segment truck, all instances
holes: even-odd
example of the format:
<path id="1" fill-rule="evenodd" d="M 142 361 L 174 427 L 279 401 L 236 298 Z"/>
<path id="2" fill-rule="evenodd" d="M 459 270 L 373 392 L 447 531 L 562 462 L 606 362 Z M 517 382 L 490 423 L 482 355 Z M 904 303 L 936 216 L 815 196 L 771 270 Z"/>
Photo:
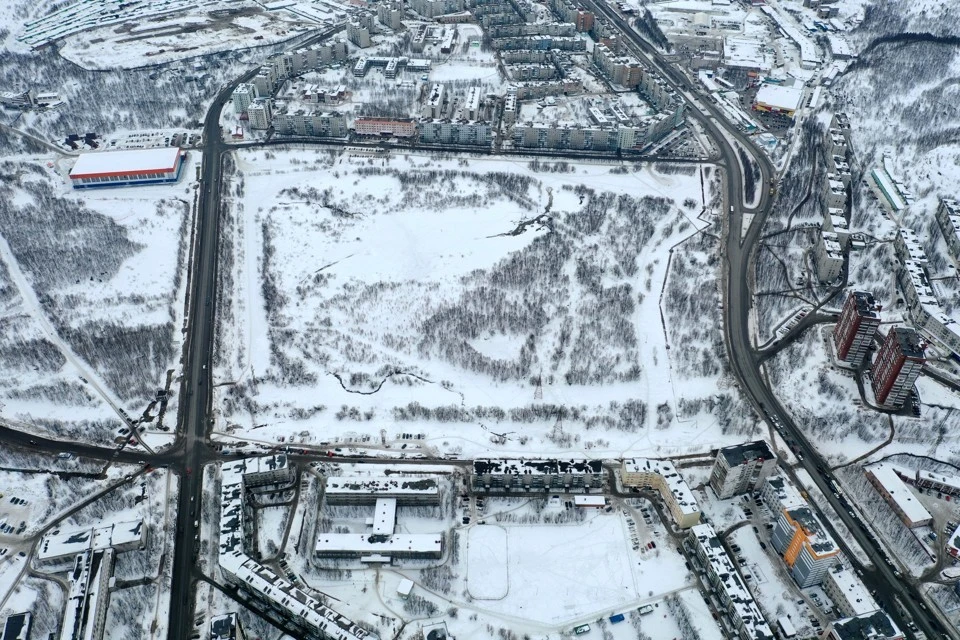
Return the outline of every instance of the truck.
<path id="1" fill-rule="evenodd" d="M 590 624 L 585 624 L 574 627 L 573 631 L 574 631 L 575 635 L 582 635 L 588 633 L 590 630 Z"/>

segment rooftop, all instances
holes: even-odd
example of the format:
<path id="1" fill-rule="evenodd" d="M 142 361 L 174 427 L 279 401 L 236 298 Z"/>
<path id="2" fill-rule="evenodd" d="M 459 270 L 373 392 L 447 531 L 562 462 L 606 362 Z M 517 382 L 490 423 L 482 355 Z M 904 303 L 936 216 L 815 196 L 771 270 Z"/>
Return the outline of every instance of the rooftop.
<path id="1" fill-rule="evenodd" d="M 340 477 L 326 477 L 325 494 L 345 494 L 354 493 L 377 494 L 403 494 L 418 495 L 429 494 L 436 495 L 439 491 L 437 481 L 433 478 L 375 477 L 353 476 L 344 476 Z"/>
<path id="2" fill-rule="evenodd" d="M 725 447 L 720 450 L 718 455 L 723 456 L 730 467 L 738 466 L 751 461 L 762 461 L 774 459 L 774 455 L 770 449 L 768 444 L 763 440 L 756 441 Z"/>
<path id="3" fill-rule="evenodd" d="M 852 571 L 839 564 L 837 567 L 829 571 L 829 578 L 844 595 L 854 616 L 861 615 L 876 611 L 879 607 L 859 578 Z"/>
<path id="4" fill-rule="evenodd" d="M 238 636 L 237 631 L 237 626 L 238 622 L 236 613 L 229 613 L 212 618 L 210 622 L 210 640 L 236 640 Z"/>
<path id="5" fill-rule="evenodd" d="M 757 92 L 755 102 L 771 107 L 787 111 L 796 111 L 800 106 L 803 96 L 803 91 L 802 87 L 789 87 L 764 83 Z"/>
<path id="6" fill-rule="evenodd" d="M 874 297 L 870 292 L 855 291 L 851 293 L 851 298 L 853 299 L 856 309 L 858 315 L 864 317 L 879 317 L 877 313 L 878 306 Z"/>
<path id="7" fill-rule="evenodd" d="M 75 179 L 90 177 L 142 173 L 161 173 L 174 171 L 181 150 L 176 147 L 162 148 L 82 153 L 70 172 L 70 177 Z"/>
<path id="8" fill-rule="evenodd" d="M 773 475 L 766 478 L 766 484 L 770 486 L 773 490 L 781 509 L 787 508 L 800 507 L 804 505 L 805 501 L 799 491 L 788 479 L 781 475 Z"/>
<path id="9" fill-rule="evenodd" d="M 901 351 L 904 356 L 914 358 L 924 358 L 924 348 L 919 334 L 913 328 L 907 327 L 896 327 L 891 330 L 895 332 L 894 336 L 898 343 Z"/>
<path id="10" fill-rule="evenodd" d="M 521 475 L 540 474 L 545 475 L 560 474 L 581 475 L 602 473 L 602 462 L 598 460 L 592 460 L 522 459 L 476 459 L 474 463 L 474 473 L 478 475 L 493 474 Z"/>
<path id="11" fill-rule="evenodd" d="M 623 471 L 627 473 L 653 473 L 661 477 L 671 492 L 682 513 L 691 514 L 700 511 L 698 504 L 692 490 L 677 470 L 674 464 L 668 460 L 662 460 L 639 458 L 624 460 L 623 465 Z"/>
<path id="12" fill-rule="evenodd" d="M 839 640 L 868 640 L 901 637 L 901 632 L 887 614 L 879 609 L 871 613 L 838 620 L 832 623 L 833 632 Z"/>
<path id="13" fill-rule="evenodd" d="M 362 555 L 371 554 L 380 554 L 388 556 L 401 552 L 408 552 L 428 554 L 433 553 L 438 554 L 442 552 L 443 535 L 439 533 L 382 535 L 350 533 L 323 533 L 318 536 L 315 551 L 319 554 L 329 554 L 346 553 Z"/>
<path id="14" fill-rule="evenodd" d="M 64 530 L 57 529 L 43 536 L 37 550 L 37 559 L 42 560 L 53 559 L 75 554 L 91 549 L 95 551 L 137 543 L 143 540 L 145 534 L 143 520 L 115 523 L 99 527 L 92 527 Z"/>
<path id="15" fill-rule="evenodd" d="M 702 550 L 719 582 L 718 587 L 724 590 L 734 609 L 736 615 L 743 623 L 749 637 L 758 639 L 765 638 L 773 638 L 772 632 L 747 588 L 710 524 L 699 524 L 691 527 L 691 535 L 695 537 L 698 545 Z"/>
<path id="16" fill-rule="evenodd" d="M 837 545 L 808 506 L 803 506 L 792 508 L 787 508 L 786 512 L 791 520 L 798 524 L 803 529 L 807 536 L 807 542 L 812 550 L 819 556 L 828 555 L 838 551 Z"/>
<path id="17" fill-rule="evenodd" d="M 867 470 L 886 491 L 902 513 L 912 522 L 918 522 L 928 520 L 933 517 L 914 495 L 898 474 L 893 466 L 885 463 L 879 463 L 866 468 Z"/>

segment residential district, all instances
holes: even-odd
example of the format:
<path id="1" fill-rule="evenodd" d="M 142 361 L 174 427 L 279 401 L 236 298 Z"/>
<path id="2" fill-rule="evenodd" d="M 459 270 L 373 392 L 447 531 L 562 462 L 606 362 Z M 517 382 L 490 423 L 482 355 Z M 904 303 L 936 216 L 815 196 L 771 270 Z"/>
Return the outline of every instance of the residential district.
<path id="1" fill-rule="evenodd" d="M 107 614 L 123 568 L 158 539 L 198 580 L 183 594 L 175 582 L 170 600 L 180 611 L 190 638 L 252 639 L 251 616 L 289 637 L 352 640 L 399 638 L 448 639 L 513 619 L 523 634 L 612 638 L 627 626 L 658 628 L 656 638 L 887 640 L 927 637 L 917 607 L 955 631 L 958 607 L 890 590 L 884 572 L 910 573 L 909 547 L 934 564 L 937 582 L 960 595 L 960 512 L 960 470 L 887 458 L 847 469 L 804 465 L 809 451 L 777 407 L 754 403 L 769 432 L 765 438 L 683 455 L 655 457 L 520 456 L 479 458 L 371 455 L 359 449 L 248 443 L 198 432 L 219 458 L 198 468 L 185 467 L 176 534 L 145 518 L 45 528 L 30 553 L 0 553 L 15 571 L 63 585 L 67 594 L 57 611 L 23 610 L 6 615 L 0 640 L 30 640 L 36 618 L 55 615 L 58 640 L 111 638 Z M 827 368 L 851 380 L 850 391 L 873 416 L 918 417 L 923 403 L 917 384 L 922 373 L 960 388 L 958 314 L 924 248 L 943 242 L 952 261 L 960 265 L 960 203 L 943 193 L 920 233 L 901 223 L 915 201 L 888 156 L 868 160 L 856 154 L 850 117 L 830 105 L 830 86 L 855 60 L 838 1 L 689 0 L 643 3 L 580 0 L 383 0 L 334 4 L 321 37 L 267 56 L 227 87 L 210 127 L 199 130 L 72 136 L 55 143 L 70 154 L 61 182 L 78 191 L 180 184 L 201 176 L 207 152 L 303 144 L 386 159 L 414 150 L 510 157 L 689 163 L 699 168 L 722 159 L 707 122 L 721 120 L 778 163 L 787 161 L 801 143 L 804 119 L 819 118 L 816 147 L 827 169 L 810 183 L 818 218 L 809 228 L 802 283 L 839 289 L 832 306 L 802 307 L 780 325 L 771 344 L 789 343 L 820 313 Z M 852 195 L 858 179 L 870 185 L 874 212 L 893 224 L 894 305 L 879 304 L 877 292 L 848 284 L 851 265 L 877 240 L 852 225 Z M 582 562 L 611 562 L 615 593 L 575 589 L 578 581 L 525 567 L 524 555 L 570 564 L 593 543 L 604 553 Z M 40 85 L 0 94 L 4 113 L 64 111 L 70 103 Z M 565 615 L 544 620 L 545 598 L 523 596 L 511 570 L 541 586 L 555 582 Z M 746 209 L 775 197 L 782 183 L 775 176 L 745 181 Z M 39 48 L 63 35 L 50 20 L 31 23 L 24 41 Z M 270 515 L 286 508 L 280 539 L 270 539 Z M 272 2 L 267 11 L 300 11 L 302 2 Z M 119 452 L 140 445 L 129 429 L 120 436 Z M 849 530 L 851 521 L 867 533 L 869 552 Z M 137 462 L 144 478 L 166 468 Z M 895 518 L 899 539 L 877 521 Z M 576 543 L 551 546 L 574 530 Z M 2 520 L 3 533 L 16 536 L 20 529 Z M 731 204 L 729 225 L 744 204 Z"/>

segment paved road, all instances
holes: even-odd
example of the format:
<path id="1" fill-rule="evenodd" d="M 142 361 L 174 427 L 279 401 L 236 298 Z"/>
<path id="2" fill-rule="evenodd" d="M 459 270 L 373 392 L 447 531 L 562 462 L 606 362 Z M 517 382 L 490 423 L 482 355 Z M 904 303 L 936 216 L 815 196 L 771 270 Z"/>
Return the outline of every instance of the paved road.
<path id="1" fill-rule="evenodd" d="M 719 149 L 726 166 L 726 209 L 730 214 L 724 257 L 727 270 L 725 286 L 724 329 L 731 366 L 743 392 L 766 421 L 780 431 L 802 459 L 802 464 L 874 564 L 874 568 L 861 568 L 865 585 L 881 594 L 887 612 L 906 630 L 906 620 L 892 604 L 892 596 L 897 595 L 914 620 L 929 637 L 956 637 L 955 633 L 947 636 L 943 625 L 920 604 L 914 586 L 900 578 L 886 561 L 886 555 L 861 523 L 834 494 L 830 485 L 832 478 L 826 463 L 812 446 L 773 393 L 760 369 L 760 356 L 755 352 L 750 335 L 750 315 L 752 306 L 753 252 L 759 243 L 761 231 L 773 205 L 766 188 L 775 173 L 769 159 L 755 148 L 749 139 L 726 120 L 707 97 L 696 100 L 703 109 L 691 103 L 692 116 L 701 122 Z M 598 11 L 616 24 L 627 37 L 637 53 L 662 72 L 674 87 L 688 97 L 700 94 L 694 82 L 676 68 L 664 62 L 659 53 L 641 38 L 603 1 L 594 5 Z M 730 138 L 739 141 L 760 167 L 762 177 L 758 186 L 763 192 L 759 206 L 752 210 L 743 207 L 741 170 Z M 745 235 L 740 236 L 744 212 L 755 214 Z M 845 538 L 834 533 L 835 538 L 845 546 Z M 829 518 L 824 523 L 831 529 Z"/>
<path id="2" fill-rule="evenodd" d="M 885 556 L 856 518 L 848 514 L 846 506 L 834 496 L 830 486 L 831 476 L 824 461 L 808 442 L 771 390 L 759 369 L 762 356 L 756 353 L 751 341 L 748 321 L 752 304 L 752 255 L 773 203 L 765 187 L 775 174 L 769 160 L 754 147 L 748 137 L 731 125 L 707 98 L 700 97 L 692 80 L 669 64 L 602 1 L 594 6 L 624 31 L 635 54 L 657 68 L 675 89 L 688 98 L 690 116 L 698 121 L 720 149 L 720 162 L 726 166 L 724 212 L 730 212 L 724 260 L 728 270 L 725 285 L 725 334 L 731 365 L 744 393 L 763 417 L 783 434 L 796 452 L 803 456 L 803 464 L 874 564 L 874 568 L 862 568 L 866 585 L 879 590 L 886 610 L 904 627 L 903 618 L 892 604 L 892 597 L 897 594 L 910 613 L 931 638 L 944 636 L 942 625 L 918 603 L 913 586 L 897 577 L 885 561 Z M 189 638 L 193 628 L 191 575 L 195 564 L 196 516 L 200 502 L 202 464 L 217 456 L 206 441 L 211 402 L 209 372 L 214 350 L 217 262 L 217 234 L 222 154 L 228 149 L 222 139 L 218 116 L 236 84 L 254 76 L 256 69 L 218 93 L 205 121 L 202 178 L 192 270 L 190 311 L 181 407 L 183 428 L 174 447 L 159 455 L 64 443 L 28 435 L 0 424 L 0 436 L 5 442 L 50 452 L 69 450 L 88 457 L 130 463 L 170 464 L 181 480 L 168 637 L 177 640 Z M 759 205 L 753 209 L 743 206 L 743 186 L 738 154 L 730 140 L 737 140 L 752 157 L 761 171 Z M 756 214 L 744 236 L 740 233 L 744 213 Z M 304 44 L 329 37 L 326 31 Z"/>

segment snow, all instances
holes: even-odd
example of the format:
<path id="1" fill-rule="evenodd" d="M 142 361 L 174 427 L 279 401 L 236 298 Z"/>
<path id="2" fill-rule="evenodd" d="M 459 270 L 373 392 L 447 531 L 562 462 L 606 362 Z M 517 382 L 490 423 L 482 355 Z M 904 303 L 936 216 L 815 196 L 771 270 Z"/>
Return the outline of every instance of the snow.
<path id="1" fill-rule="evenodd" d="M 509 589 L 509 563 L 505 561 L 508 557 L 508 537 L 506 529 L 499 526 L 473 526 L 469 531 L 468 537 L 467 584 L 471 597 L 478 600 L 498 600 L 507 596 Z"/>
<path id="2" fill-rule="evenodd" d="M 149 172 L 168 172 L 174 169 L 180 150 L 177 146 L 164 148 L 94 152 L 82 153 L 70 172 L 70 176 L 75 179 L 103 174 Z"/>
<path id="3" fill-rule="evenodd" d="M 651 601 L 651 592 L 657 597 L 686 588 L 685 573 L 680 556 L 665 548 L 662 553 L 645 554 L 639 561 L 630 553 L 622 519 L 613 515 L 598 514 L 580 525 L 516 526 L 477 525 L 470 530 L 468 552 L 470 594 L 477 598 L 474 588 L 490 600 L 484 602 L 484 608 L 497 613 L 521 617 L 539 623 L 572 624 Z M 498 533 L 474 533 L 482 529 L 499 529 Z M 474 578 L 478 573 L 484 577 L 478 581 Z"/>
<path id="4" fill-rule="evenodd" d="M 216 431 L 267 443 L 302 431 L 328 442 L 380 441 L 382 429 L 391 447 L 403 432 L 421 433 L 426 452 L 467 452 L 470 456 L 490 450 L 490 432 L 520 433 L 510 420 L 459 418 L 454 426 L 428 419 L 396 419 L 397 412 L 412 407 L 498 407 L 506 411 L 523 409 L 536 399 L 529 377 L 511 374 L 503 380 L 461 364 L 443 351 L 457 339 L 496 362 L 517 362 L 529 347 L 530 332 L 489 323 L 487 310 L 480 308 L 477 333 L 453 328 L 458 316 L 442 314 L 476 295 L 490 272 L 525 254 L 550 234 L 548 226 L 538 221 L 511 235 L 516 226 L 551 206 L 550 215 L 564 230 L 583 202 L 575 191 L 582 183 L 595 190 L 641 197 L 701 198 L 697 173 L 666 174 L 646 168 L 617 175 L 606 162 L 571 164 L 566 172 L 533 172 L 524 160 L 513 158 L 442 158 L 415 152 L 376 160 L 330 150 L 309 153 L 239 151 L 234 181 L 244 181 L 243 196 L 230 208 L 236 220 L 223 231 L 233 249 L 234 269 L 219 305 L 225 308 L 215 380 L 239 382 L 238 387 L 217 387 L 221 412 Z M 676 385 L 656 294 L 664 280 L 669 248 L 705 225 L 668 205 L 667 211 L 650 218 L 656 230 L 637 258 L 639 271 L 633 278 L 622 275 L 612 252 L 570 239 L 603 265 L 602 286 L 611 287 L 623 282 L 644 295 L 629 319 L 637 338 L 636 347 L 607 349 L 612 375 L 636 362 L 643 368 L 637 381 L 606 380 L 603 384 L 567 384 L 561 379 L 568 355 L 549 366 L 551 343 L 559 337 L 565 315 L 592 299 L 576 289 L 547 301 L 547 324 L 533 340 L 543 366 L 542 404 L 582 408 L 586 415 L 610 416 L 611 404 L 640 399 L 651 408 L 669 399 L 713 396 L 718 386 L 713 376 Z M 597 455 L 685 450 L 733 443 L 737 435 L 721 435 L 717 421 L 709 414 L 687 416 L 669 430 L 653 428 L 657 421 L 652 409 L 628 432 L 606 428 L 574 434 L 550 416 L 523 425 L 524 438 L 511 434 L 497 455 L 524 454 L 528 440 L 542 452 L 573 449 Z M 271 313 L 266 310 L 261 272 L 264 233 L 269 234 L 271 283 L 283 297 Z M 506 193 L 488 182 L 491 173 L 530 181 L 525 191 Z M 292 379 L 277 366 L 276 349 L 304 375 Z M 254 413 L 237 412 L 237 392 L 254 400 Z M 505 298 L 530 306 L 533 298 L 507 287 Z M 576 281 L 576 264 L 566 263 L 557 276 Z M 423 332 L 440 321 L 444 336 L 426 337 Z M 575 339 L 583 317 L 571 317 Z M 409 180 L 425 181 L 412 190 Z"/>
<path id="5" fill-rule="evenodd" d="M 789 87 L 765 83 L 759 89 L 756 96 L 756 103 L 763 104 L 784 111 L 794 111 L 798 109 L 803 97 L 803 87 Z"/>

